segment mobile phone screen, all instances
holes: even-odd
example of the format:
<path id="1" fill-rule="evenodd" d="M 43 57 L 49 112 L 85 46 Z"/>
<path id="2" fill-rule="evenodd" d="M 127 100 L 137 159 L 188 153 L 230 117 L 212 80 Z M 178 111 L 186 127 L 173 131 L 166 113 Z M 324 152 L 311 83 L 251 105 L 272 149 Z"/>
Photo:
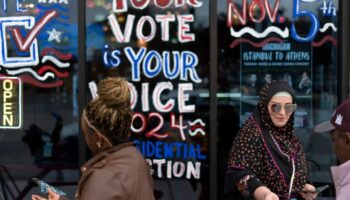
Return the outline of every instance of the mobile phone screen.
<path id="1" fill-rule="evenodd" d="M 50 190 L 60 195 L 65 196 L 66 194 L 66 193 L 57 188 L 50 185 L 43 181 L 38 179 L 39 178 L 32 178 L 32 179 L 40 188 L 40 192 L 44 194 L 47 194 L 48 192 L 48 188 L 50 188 Z"/>

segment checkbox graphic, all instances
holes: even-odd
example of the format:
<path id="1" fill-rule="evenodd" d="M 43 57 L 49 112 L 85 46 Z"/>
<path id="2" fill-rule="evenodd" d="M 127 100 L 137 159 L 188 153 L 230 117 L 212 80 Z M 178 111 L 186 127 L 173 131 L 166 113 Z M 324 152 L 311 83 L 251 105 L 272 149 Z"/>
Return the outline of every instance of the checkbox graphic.
<path id="1" fill-rule="evenodd" d="M 12 68 L 34 66 L 39 63 L 38 42 L 36 37 L 37 37 L 43 27 L 52 19 L 57 15 L 57 11 L 53 10 L 47 12 L 36 22 L 34 17 L 30 16 L 4 17 L 0 19 L 0 54 L 1 52 L 0 64 L 8 69 Z M 26 56 L 13 55 L 13 52 L 10 53 L 9 44 L 9 38 L 13 40 L 15 44 L 15 48 L 21 52 L 26 54 Z M 21 30 L 22 28 L 27 32 L 24 36 Z"/>
<path id="2" fill-rule="evenodd" d="M 36 39 L 33 39 L 30 43 L 25 45 L 29 46 L 26 49 L 29 55 L 24 57 L 22 56 L 9 56 L 10 53 L 8 47 L 10 41 L 6 38 L 13 37 L 12 33 L 9 36 L 7 30 L 12 28 L 22 26 L 26 29 L 32 29 L 35 23 L 35 18 L 29 16 L 25 17 L 21 16 L 22 17 L 8 17 L 0 18 L 0 52 L 1 54 L 0 63 L 2 66 L 7 68 L 22 67 L 37 65 L 39 62 L 38 47 L 38 43 Z"/>

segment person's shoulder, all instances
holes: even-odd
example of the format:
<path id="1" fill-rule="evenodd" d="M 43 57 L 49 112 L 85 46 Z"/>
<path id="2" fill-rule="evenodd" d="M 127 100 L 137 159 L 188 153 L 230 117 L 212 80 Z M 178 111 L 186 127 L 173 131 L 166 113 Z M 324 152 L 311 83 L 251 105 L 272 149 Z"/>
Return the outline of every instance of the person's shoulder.
<path id="1" fill-rule="evenodd" d="M 148 183 L 151 183 L 151 176 L 150 169 L 145 159 L 139 151 L 135 146 L 130 146 L 117 151 L 110 155 L 107 162 L 102 171 L 108 171 L 113 176 L 117 177 L 126 188 L 133 185 L 136 186 L 139 180 L 141 179 Z"/>
<path id="2" fill-rule="evenodd" d="M 240 146 L 242 143 L 245 144 L 249 143 L 250 144 L 257 144 L 261 143 L 261 136 L 259 130 L 255 125 L 253 120 L 250 118 L 248 118 L 243 125 L 239 131 L 237 135 L 234 140 L 234 145 L 236 145 Z"/>
<path id="3" fill-rule="evenodd" d="M 123 166 L 127 167 L 134 166 L 142 166 L 146 165 L 146 161 L 139 150 L 134 146 L 129 146 L 114 152 L 107 157 L 107 164 L 108 162 L 110 166 Z"/>
<path id="4" fill-rule="evenodd" d="M 122 149 L 118 151 L 111 154 L 105 158 L 105 163 L 102 167 L 94 169 L 95 173 L 97 172 L 101 174 L 109 174 L 109 176 L 117 176 L 122 180 L 128 179 L 128 177 L 134 175 L 134 177 L 140 176 L 142 174 L 149 173 L 149 168 L 146 161 L 139 151 L 138 151 L 135 147 L 131 146 Z"/>
<path id="5" fill-rule="evenodd" d="M 130 158 L 134 159 L 143 158 L 143 157 L 140 151 L 134 146 L 130 146 L 126 147 L 122 149 L 117 152 L 116 152 L 111 156 L 115 156 L 125 158 Z"/>

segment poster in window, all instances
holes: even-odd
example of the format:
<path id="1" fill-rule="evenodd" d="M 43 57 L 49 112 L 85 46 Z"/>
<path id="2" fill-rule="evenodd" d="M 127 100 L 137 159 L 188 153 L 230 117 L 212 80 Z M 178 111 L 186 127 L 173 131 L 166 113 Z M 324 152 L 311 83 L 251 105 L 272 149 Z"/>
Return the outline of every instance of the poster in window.
<path id="1" fill-rule="evenodd" d="M 245 121 L 252 111 L 258 101 L 259 91 L 263 85 L 272 80 L 285 80 L 296 92 L 296 100 L 298 107 L 295 113 L 295 127 L 312 127 L 312 116 L 313 80 L 314 51 L 321 46 L 330 44 L 336 46 L 336 41 L 333 36 L 337 31 L 336 23 L 334 21 L 337 15 L 337 6 L 335 1 L 305 1 L 299 0 L 285 1 L 281 0 L 271 1 L 266 0 L 258 1 L 243 1 L 227 0 L 227 24 L 230 29 L 230 34 L 233 39 L 230 45 L 231 48 L 240 48 L 241 100 L 241 124 Z M 291 12 L 286 12 L 286 7 L 291 8 Z"/>

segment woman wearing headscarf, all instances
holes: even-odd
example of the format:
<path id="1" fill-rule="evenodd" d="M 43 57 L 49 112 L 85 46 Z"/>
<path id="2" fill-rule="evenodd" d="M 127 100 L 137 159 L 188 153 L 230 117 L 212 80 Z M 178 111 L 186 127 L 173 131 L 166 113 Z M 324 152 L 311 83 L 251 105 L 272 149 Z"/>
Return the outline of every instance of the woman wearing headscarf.
<path id="1" fill-rule="evenodd" d="M 294 113 L 296 109 L 295 94 L 294 90 L 284 81 L 273 81 L 267 84 L 260 90 L 260 96 L 257 107 L 246 121 L 234 141 L 230 153 L 228 165 L 228 169 L 225 182 L 225 194 L 240 193 L 240 196 L 247 199 L 252 198 L 259 200 L 279 200 L 297 198 L 302 198 L 308 200 L 315 199 L 318 193 L 314 192 L 315 187 L 307 183 L 307 166 L 305 157 L 302 146 L 295 134 L 293 129 Z"/>
<path id="2" fill-rule="evenodd" d="M 81 119 L 81 123 L 82 129 L 87 145 L 94 155 L 81 168 L 82 175 L 79 182 L 75 196 L 75 199 L 90 200 L 154 200 L 153 189 L 153 182 L 148 165 L 133 143 L 129 141 L 129 130 L 132 119 L 132 112 L 130 104 L 130 93 L 127 81 L 122 78 L 116 77 L 104 79 L 98 84 L 98 96 L 89 103 L 84 110 Z M 48 200 L 66 200 L 67 198 L 59 195 L 53 191 L 49 189 Z M 36 195 L 32 195 L 32 200 L 45 200 L 47 199 Z"/>

